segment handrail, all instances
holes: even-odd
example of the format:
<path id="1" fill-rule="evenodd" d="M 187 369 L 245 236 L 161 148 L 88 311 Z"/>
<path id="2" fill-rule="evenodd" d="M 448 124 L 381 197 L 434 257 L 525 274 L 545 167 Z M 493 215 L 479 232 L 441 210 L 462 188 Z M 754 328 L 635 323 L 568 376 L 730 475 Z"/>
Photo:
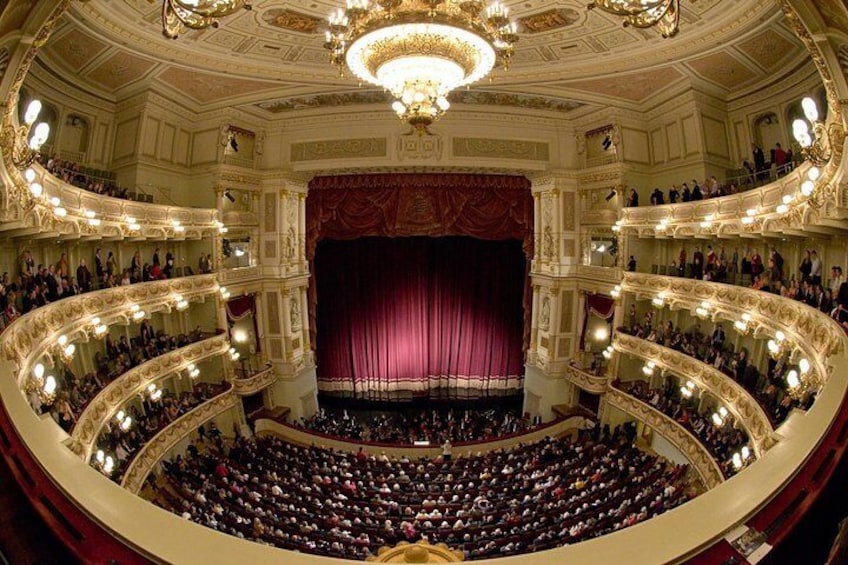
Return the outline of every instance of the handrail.
<path id="1" fill-rule="evenodd" d="M 226 353 L 230 346 L 226 334 L 220 334 L 161 355 L 143 363 L 127 371 L 103 388 L 86 407 L 72 430 L 69 448 L 86 461 L 90 459 L 98 438 L 105 426 L 123 404 L 135 395 L 141 393 L 149 384 L 157 382 L 183 369 L 191 363 L 197 363 Z"/>
<path id="2" fill-rule="evenodd" d="M 240 400 L 230 385 L 227 390 L 199 405 L 181 416 L 161 430 L 142 446 L 138 453 L 133 457 L 124 475 L 121 484 L 124 488 L 135 494 L 140 491 L 146 478 L 166 453 L 193 431 L 213 418 L 235 407 Z"/>
<path id="3" fill-rule="evenodd" d="M 618 351 L 647 360 L 653 361 L 660 367 L 694 382 L 702 389 L 710 392 L 724 403 L 729 411 L 746 431 L 751 439 L 756 456 L 760 457 L 764 451 L 774 445 L 773 428 L 769 419 L 762 407 L 746 389 L 717 369 L 685 354 L 652 342 L 616 331 L 612 346 Z"/>
<path id="4" fill-rule="evenodd" d="M 611 387 L 606 395 L 606 401 L 617 408 L 630 414 L 646 424 L 670 442 L 685 455 L 698 473 L 707 489 L 712 489 L 725 481 L 724 476 L 718 463 L 705 445 L 688 430 L 663 413 L 646 403 L 618 388 Z"/>
<path id="5" fill-rule="evenodd" d="M 420 446 L 393 444 L 349 439 L 330 435 L 270 420 L 258 420 L 256 426 L 256 434 L 268 433 L 276 435 L 286 440 L 305 445 L 317 444 L 333 449 L 356 453 L 359 448 L 367 450 L 379 449 L 389 455 L 417 457 L 434 457 L 443 453 L 440 445 Z M 485 453 L 515 446 L 518 443 L 531 443 L 539 441 L 548 436 L 556 437 L 570 429 L 577 427 L 585 419 L 579 415 L 570 418 L 560 419 L 534 429 L 487 440 L 479 441 L 453 443 L 454 453 L 466 450 Z"/>

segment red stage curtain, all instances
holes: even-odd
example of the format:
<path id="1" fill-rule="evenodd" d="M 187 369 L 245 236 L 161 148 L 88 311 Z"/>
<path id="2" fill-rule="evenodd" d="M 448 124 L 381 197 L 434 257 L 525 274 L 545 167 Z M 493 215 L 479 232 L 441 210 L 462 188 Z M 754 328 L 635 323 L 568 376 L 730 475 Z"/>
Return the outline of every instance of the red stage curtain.
<path id="1" fill-rule="evenodd" d="M 591 315 L 597 316 L 611 323 L 614 316 L 616 303 L 614 299 L 608 296 L 599 294 L 587 294 L 584 309 L 583 327 L 581 332 L 580 345 L 582 351 L 585 347 L 585 340 L 589 317 Z"/>
<path id="2" fill-rule="evenodd" d="M 523 376 L 521 295 L 525 260 L 518 240 L 490 242 L 465 237 L 363 238 L 351 241 L 324 240 L 317 248 L 315 268 L 319 291 L 317 361 L 320 389 L 358 392 L 470 388 L 489 391 L 520 388 Z"/>
<path id="3" fill-rule="evenodd" d="M 530 264 L 533 254 L 534 209 L 529 180 L 518 176 L 464 174 L 375 174 L 317 177 L 310 181 L 306 205 L 306 251 L 311 273 L 315 273 L 314 259 L 317 245 L 322 239 L 349 240 L 367 236 L 397 237 L 402 236 L 468 236 L 484 240 L 520 240 L 526 260 L 523 299 L 523 350 L 529 346 L 532 292 L 529 277 Z M 318 343 L 316 314 L 317 292 L 313 275 L 309 288 L 309 311 L 312 343 Z"/>

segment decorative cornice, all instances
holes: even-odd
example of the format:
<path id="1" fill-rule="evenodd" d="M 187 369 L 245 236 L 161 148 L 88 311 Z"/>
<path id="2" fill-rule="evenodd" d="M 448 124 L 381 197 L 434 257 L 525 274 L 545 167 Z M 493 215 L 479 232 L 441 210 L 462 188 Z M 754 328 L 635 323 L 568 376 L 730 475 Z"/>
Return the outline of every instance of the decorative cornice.
<path id="1" fill-rule="evenodd" d="M 273 384 L 277 381 L 277 375 L 273 367 L 270 366 L 262 371 L 246 379 L 237 379 L 233 380 L 233 390 L 236 395 L 241 396 L 248 396 L 257 393 Z"/>
<path id="2" fill-rule="evenodd" d="M 713 488 L 724 482 L 723 474 L 718 464 L 704 445 L 697 438 L 675 421 L 647 404 L 616 388 L 610 388 L 605 397 L 608 403 L 617 408 L 630 414 L 647 425 L 666 439 L 682 452 L 693 466 L 708 490 Z"/>
<path id="3" fill-rule="evenodd" d="M 231 388 L 226 391 L 191 410 L 176 420 L 158 433 L 144 445 L 131 462 L 120 485 L 134 494 L 138 494 L 142 487 L 146 478 L 155 466 L 169 450 L 204 423 L 236 406 L 239 400 Z"/>
<path id="4" fill-rule="evenodd" d="M 616 331 L 612 345 L 617 351 L 655 362 L 660 368 L 692 381 L 702 390 L 708 391 L 721 401 L 744 429 L 750 437 L 757 457 L 776 443 L 771 423 L 763 409 L 747 390 L 717 369 L 685 354 L 649 341 L 625 334 Z"/>
<path id="5" fill-rule="evenodd" d="M 22 316 L 9 325 L 2 335 L 2 353 L 4 357 L 18 364 L 17 380 L 21 388 L 29 370 L 28 362 L 34 362 L 42 351 L 53 344 L 60 333 L 70 335 L 80 330 L 94 317 L 106 318 L 122 313 L 126 314 L 134 303 L 143 306 L 147 304 L 163 303 L 173 296 L 179 295 L 188 301 L 217 292 L 218 284 L 215 275 L 199 275 L 111 288 L 67 298 L 44 306 Z"/>
<path id="6" fill-rule="evenodd" d="M 196 364 L 204 360 L 222 355 L 228 351 L 230 345 L 226 335 L 221 334 L 156 357 L 125 372 L 100 391 L 84 410 L 72 431 L 68 447 L 85 461 L 89 460 L 99 437 L 105 426 L 118 410 L 134 396 L 143 392 L 146 387 L 182 370 L 191 363 Z"/>

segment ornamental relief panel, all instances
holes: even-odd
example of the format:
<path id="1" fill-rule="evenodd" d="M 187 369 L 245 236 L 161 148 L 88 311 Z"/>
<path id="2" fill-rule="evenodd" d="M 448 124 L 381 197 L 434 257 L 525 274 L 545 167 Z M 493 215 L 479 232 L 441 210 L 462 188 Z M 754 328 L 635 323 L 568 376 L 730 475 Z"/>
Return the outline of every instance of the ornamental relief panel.
<path id="1" fill-rule="evenodd" d="M 476 157 L 502 159 L 514 159 L 549 162 L 549 147 L 548 143 L 513 140 L 504 140 L 481 138 L 471 138 L 453 137 L 452 142 L 452 153 L 454 157 Z"/>
<path id="2" fill-rule="evenodd" d="M 701 442 L 680 425 L 668 417 L 644 403 L 618 389 L 610 388 L 604 397 L 609 404 L 637 418 L 669 441 L 683 453 L 698 473 L 708 490 L 724 482 L 724 478 L 719 466 Z"/>
<path id="3" fill-rule="evenodd" d="M 387 157 L 387 138 L 360 138 L 359 139 L 333 140 L 295 143 L 291 145 L 290 159 L 293 163 L 298 162 L 337 159 L 344 159 L 378 157 Z"/>
<path id="4" fill-rule="evenodd" d="M 263 225 L 265 233 L 272 233 L 277 231 L 277 195 L 272 192 L 264 193 L 265 202 L 264 209 L 264 221 Z"/>

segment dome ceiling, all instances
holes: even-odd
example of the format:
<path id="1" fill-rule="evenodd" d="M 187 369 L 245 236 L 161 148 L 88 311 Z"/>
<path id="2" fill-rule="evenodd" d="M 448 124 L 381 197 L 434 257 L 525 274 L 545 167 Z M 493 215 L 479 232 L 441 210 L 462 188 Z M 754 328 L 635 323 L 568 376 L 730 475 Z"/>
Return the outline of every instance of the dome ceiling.
<path id="1" fill-rule="evenodd" d="M 381 92 L 359 86 L 353 78 L 338 77 L 323 48 L 323 17 L 344 2 L 327 0 L 300 1 L 256 0 L 252 11 L 243 10 L 222 20 L 220 27 L 188 32 L 175 41 L 165 38 L 161 32 L 159 0 L 92 1 L 74 4 L 40 56 L 47 67 L 97 94 L 117 101 L 157 84 L 174 92 L 198 108 L 212 108 L 226 105 L 249 105 L 257 111 L 272 114 L 318 107 L 384 103 L 388 98 Z M 639 107 L 648 97 L 691 83 L 722 97 L 749 90 L 796 68 L 808 58 L 800 43 L 783 24 L 779 8 L 774 0 L 683 0 L 680 35 L 663 40 L 656 31 L 622 27 L 620 19 L 598 10 L 586 10 L 586 0 L 527 0 L 506 2 L 521 23 L 522 35 L 510 71 L 497 73 L 494 80 L 454 94 L 454 103 L 500 105 L 568 113 L 588 103 Z"/>

